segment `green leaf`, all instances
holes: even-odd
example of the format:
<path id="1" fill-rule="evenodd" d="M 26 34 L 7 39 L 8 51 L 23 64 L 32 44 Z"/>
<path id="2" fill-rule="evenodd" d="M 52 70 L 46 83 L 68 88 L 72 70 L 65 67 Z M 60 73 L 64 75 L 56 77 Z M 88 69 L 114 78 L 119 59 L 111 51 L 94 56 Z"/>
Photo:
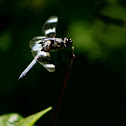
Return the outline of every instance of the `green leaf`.
<path id="1" fill-rule="evenodd" d="M 32 126 L 39 118 L 52 109 L 52 107 L 50 107 L 42 111 L 32 115 L 25 118 L 20 121 L 19 122 L 16 126 Z"/>
<path id="2" fill-rule="evenodd" d="M 0 117 L 0 126 L 15 126 L 19 121 L 23 119 L 24 118 L 20 115 L 16 113 L 11 113 L 9 114 L 5 114 L 1 116 Z"/>

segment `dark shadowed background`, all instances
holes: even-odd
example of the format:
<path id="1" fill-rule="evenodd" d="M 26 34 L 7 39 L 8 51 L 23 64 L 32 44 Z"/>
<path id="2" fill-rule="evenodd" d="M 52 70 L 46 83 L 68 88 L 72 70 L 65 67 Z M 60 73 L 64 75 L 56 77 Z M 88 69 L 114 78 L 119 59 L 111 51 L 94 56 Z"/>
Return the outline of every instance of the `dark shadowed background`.
<path id="1" fill-rule="evenodd" d="M 38 63 L 31 69 L 25 77 L 20 80 L 17 79 L 21 73 L 33 59 L 29 46 L 29 42 L 33 37 L 42 35 L 42 27 L 44 23 L 49 17 L 54 15 L 58 16 L 59 20 L 57 27 L 57 33 L 56 37 L 67 37 L 72 38 L 76 56 L 74 60 L 67 85 L 58 116 L 56 123 L 56 126 L 90 126 L 94 125 L 101 126 L 126 125 L 126 51 L 126 0 L 105 0 L 101 2 L 100 0 L 89 0 L 85 1 L 79 0 L 76 1 L 70 0 L 2 0 L 0 2 L 0 77 L 0 115 L 15 112 L 20 114 L 25 117 L 40 111 L 50 106 L 54 108 L 63 82 L 65 71 L 65 67 L 56 60 L 57 52 L 54 60 L 56 65 L 56 70 L 54 73 L 50 73 L 46 70 Z M 54 111 L 51 111 L 38 120 L 36 124 L 38 126 L 49 126 Z"/>

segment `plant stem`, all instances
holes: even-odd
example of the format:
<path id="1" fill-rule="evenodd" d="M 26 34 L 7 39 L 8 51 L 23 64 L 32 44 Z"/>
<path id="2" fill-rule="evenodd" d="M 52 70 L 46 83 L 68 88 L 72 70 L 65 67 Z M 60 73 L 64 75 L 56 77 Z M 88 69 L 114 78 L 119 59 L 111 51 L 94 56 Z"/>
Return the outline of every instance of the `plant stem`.
<path id="1" fill-rule="evenodd" d="M 64 81 L 60 92 L 58 100 L 55 111 L 54 112 L 54 113 L 51 124 L 50 126 L 54 126 L 55 124 L 56 119 L 59 111 L 60 106 L 64 92 L 64 90 L 66 86 L 68 79 L 70 71 L 74 57 L 75 57 L 74 52 L 74 47 L 72 47 L 72 55 L 70 55 L 69 59 L 69 63 L 67 68 L 66 71 Z"/>

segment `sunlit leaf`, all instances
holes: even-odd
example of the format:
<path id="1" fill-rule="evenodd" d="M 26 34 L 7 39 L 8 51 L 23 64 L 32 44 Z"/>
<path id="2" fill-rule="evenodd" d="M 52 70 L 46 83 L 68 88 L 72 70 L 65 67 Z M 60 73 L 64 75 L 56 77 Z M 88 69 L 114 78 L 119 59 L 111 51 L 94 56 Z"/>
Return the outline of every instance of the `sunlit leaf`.
<path id="1" fill-rule="evenodd" d="M 20 115 L 16 113 L 12 113 L 10 114 L 5 114 L 1 116 L 0 117 L 0 126 L 14 126 L 22 119 L 24 118 Z"/>
<path id="2" fill-rule="evenodd" d="M 50 107 L 42 111 L 27 117 L 26 118 L 21 120 L 16 126 L 31 126 L 42 116 L 52 109 L 52 107 Z"/>

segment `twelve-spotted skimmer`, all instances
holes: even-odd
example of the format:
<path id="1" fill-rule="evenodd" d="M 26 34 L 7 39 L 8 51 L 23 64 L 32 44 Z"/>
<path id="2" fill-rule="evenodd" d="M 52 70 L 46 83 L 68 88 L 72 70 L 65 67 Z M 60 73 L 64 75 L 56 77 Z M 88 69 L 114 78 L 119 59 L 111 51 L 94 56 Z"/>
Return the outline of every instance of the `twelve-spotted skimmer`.
<path id="1" fill-rule="evenodd" d="M 56 34 L 56 26 L 58 21 L 58 17 L 57 16 L 53 16 L 49 18 L 45 23 L 42 29 L 42 31 L 45 36 L 41 36 L 35 37 L 30 41 L 29 45 L 32 50 L 31 51 L 33 55 L 34 59 L 32 61 L 27 67 L 21 74 L 19 78 L 20 79 L 24 76 L 25 76 L 28 71 L 35 65 L 37 61 L 45 68 L 50 72 L 54 72 L 55 70 L 55 66 L 52 61 L 50 57 L 50 51 L 55 50 L 57 50 L 62 49 L 67 47 L 67 48 L 71 47 L 73 41 L 71 39 L 65 38 L 64 39 L 64 40 L 60 38 L 55 38 Z"/>

